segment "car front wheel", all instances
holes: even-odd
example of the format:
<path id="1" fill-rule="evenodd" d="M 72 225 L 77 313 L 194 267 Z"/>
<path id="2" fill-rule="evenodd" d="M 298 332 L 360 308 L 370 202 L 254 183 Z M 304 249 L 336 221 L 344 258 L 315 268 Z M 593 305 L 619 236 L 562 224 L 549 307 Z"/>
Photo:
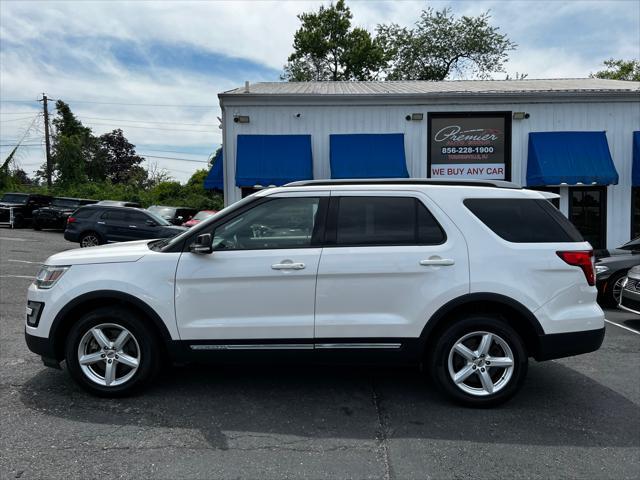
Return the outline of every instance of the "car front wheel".
<path id="1" fill-rule="evenodd" d="M 96 395 L 110 397 L 126 396 L 139 388 L 152 378 L 158 370 L 158 351 L 157 342 L 153 334 L 139 317 L 125 308 L 103 307 L 88 313 L 72 328 L 67 339 L 65 357 L 68 370 L 74 380 L 85 389 Z"/>
<path id="2" fill-rule="evenodd" d="M 439 387 L 453 399 L 468 406 L 481 407 L 493 406 L 504 402 L 513 396 L 521 387 L 526 376 L 528 365 L 528 358 L 521 338 L 508 324 L 497 317 L 474 315 L 465 318 L 455 323 L 444 331 L 436 341 L 431 360 L 431 372 Z"/>

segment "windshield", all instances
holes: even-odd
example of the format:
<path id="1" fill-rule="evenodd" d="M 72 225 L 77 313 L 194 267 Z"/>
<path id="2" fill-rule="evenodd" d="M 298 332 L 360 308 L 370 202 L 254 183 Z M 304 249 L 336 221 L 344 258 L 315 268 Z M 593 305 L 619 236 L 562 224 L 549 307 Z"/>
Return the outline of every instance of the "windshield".
<path id="1" fill-rule="evenodd" d="M 64 199 L 53 199 L 51 206 L 55 207 L 70 208 L 76 208 L 80 206 L 80 202 L 76 200 Z"/>
<path id="2" fill-rule="evenodd" d="M 153 212 L 148 210 L 147 213 L 160 225 L 164 226 L 168 226 L 173 225 L 165 219 Z"/>
<path id="3" fill-rule="evenodd" d="M 176 209 L 172 207 L 154 206 L 150 206 L 147 210 L 152 213 L 156 215 L 160 216 L 164 218 L 173 218 L 175 214 L 176 210 Z"/>
<path id="4" fill-rule="evenodd" d="M 26 204 L 27 203 L 28 195 L 14 194 L 4 194 L 1 200 L 0 201 L 10 203 L 22 204 Z"/>
<path id="5" fill-rule="evenodd" d="M 207 211 L 199 211 L 193 218 L 193 220 L 198 220 L 200 221 L 205 219 L 215 214 L 215 212 Z"/>
<path id="6" fill-rule="evenodd" d="M 208 217 L 203 221 L 199 223 L 195 226 L 181 234 L 171 238 L 159 241 L 153 245 L 155 249 L 159 249 L 170 248 L 174 245 L 195 234 L 199 234 L 202 232 L 207 230 L 209 224 L 211 224 L 216 219 L 226 215 L 256 200 L 256 194 L 253 194 L 233 204 L 226 207 L 215 214 Z"/>

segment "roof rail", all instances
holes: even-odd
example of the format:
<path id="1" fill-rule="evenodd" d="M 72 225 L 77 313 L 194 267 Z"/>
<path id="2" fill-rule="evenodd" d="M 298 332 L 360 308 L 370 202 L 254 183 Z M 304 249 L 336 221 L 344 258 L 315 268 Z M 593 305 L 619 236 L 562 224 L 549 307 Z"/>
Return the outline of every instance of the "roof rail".
<path id="1" fill-rule="evenodd" d="M 466 180 L 444 179 L 414 178 L 377 178 L 375 179 L 336 179 L 314 180 L 298 181 L 285 184 L 284 187 L 317 186 L 363 185 L 433 185 L 485 187 L 489 187 L 511 189 L 522 189 L 522 187 L 512 182 L 499 180 L 482 180 L 470 179 Z"/>

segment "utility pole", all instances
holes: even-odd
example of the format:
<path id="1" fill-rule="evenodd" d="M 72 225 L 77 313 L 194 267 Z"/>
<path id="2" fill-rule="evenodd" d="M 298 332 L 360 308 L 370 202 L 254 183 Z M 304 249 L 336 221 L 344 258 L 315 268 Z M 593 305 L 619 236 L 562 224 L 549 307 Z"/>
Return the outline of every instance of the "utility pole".
<path id="1" fill-rule="evenodd" d="M 52 185 L 52 169 L 50 149 L 50 138 L 49 125 L 48 104 L 48 100 L 47 96 L 44 92 L 41 100 L 43 103 L 44 124 L 45 134 L 46 158 L 46 165 L 47 185 L 50 189 Z"/>

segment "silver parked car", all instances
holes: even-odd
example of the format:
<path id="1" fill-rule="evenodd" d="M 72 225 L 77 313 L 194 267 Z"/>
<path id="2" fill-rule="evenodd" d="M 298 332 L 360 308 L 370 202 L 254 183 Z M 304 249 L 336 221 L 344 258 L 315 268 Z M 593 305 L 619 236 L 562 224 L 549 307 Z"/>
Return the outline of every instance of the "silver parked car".
<path id="1" fill-rule="evenodd" d="M 606 306 L 614 306 L 619 303 L 622 282 L 630 268 L 640 264 L 640 236 L 615 249 L 608 250 L 601 253 L 596 258 L 595 268 L 596 270 L 596 285 L 598 289 L 598 298 L 601 303 Z"/>
<path id="2" fill-rule="evenodd" d="M 619 308 L 640 315 L 640 266 L 636 266 L 629 270 L 627 277 L 625 277 L 621 283 L 622 287 L 619 304 Z"/>

